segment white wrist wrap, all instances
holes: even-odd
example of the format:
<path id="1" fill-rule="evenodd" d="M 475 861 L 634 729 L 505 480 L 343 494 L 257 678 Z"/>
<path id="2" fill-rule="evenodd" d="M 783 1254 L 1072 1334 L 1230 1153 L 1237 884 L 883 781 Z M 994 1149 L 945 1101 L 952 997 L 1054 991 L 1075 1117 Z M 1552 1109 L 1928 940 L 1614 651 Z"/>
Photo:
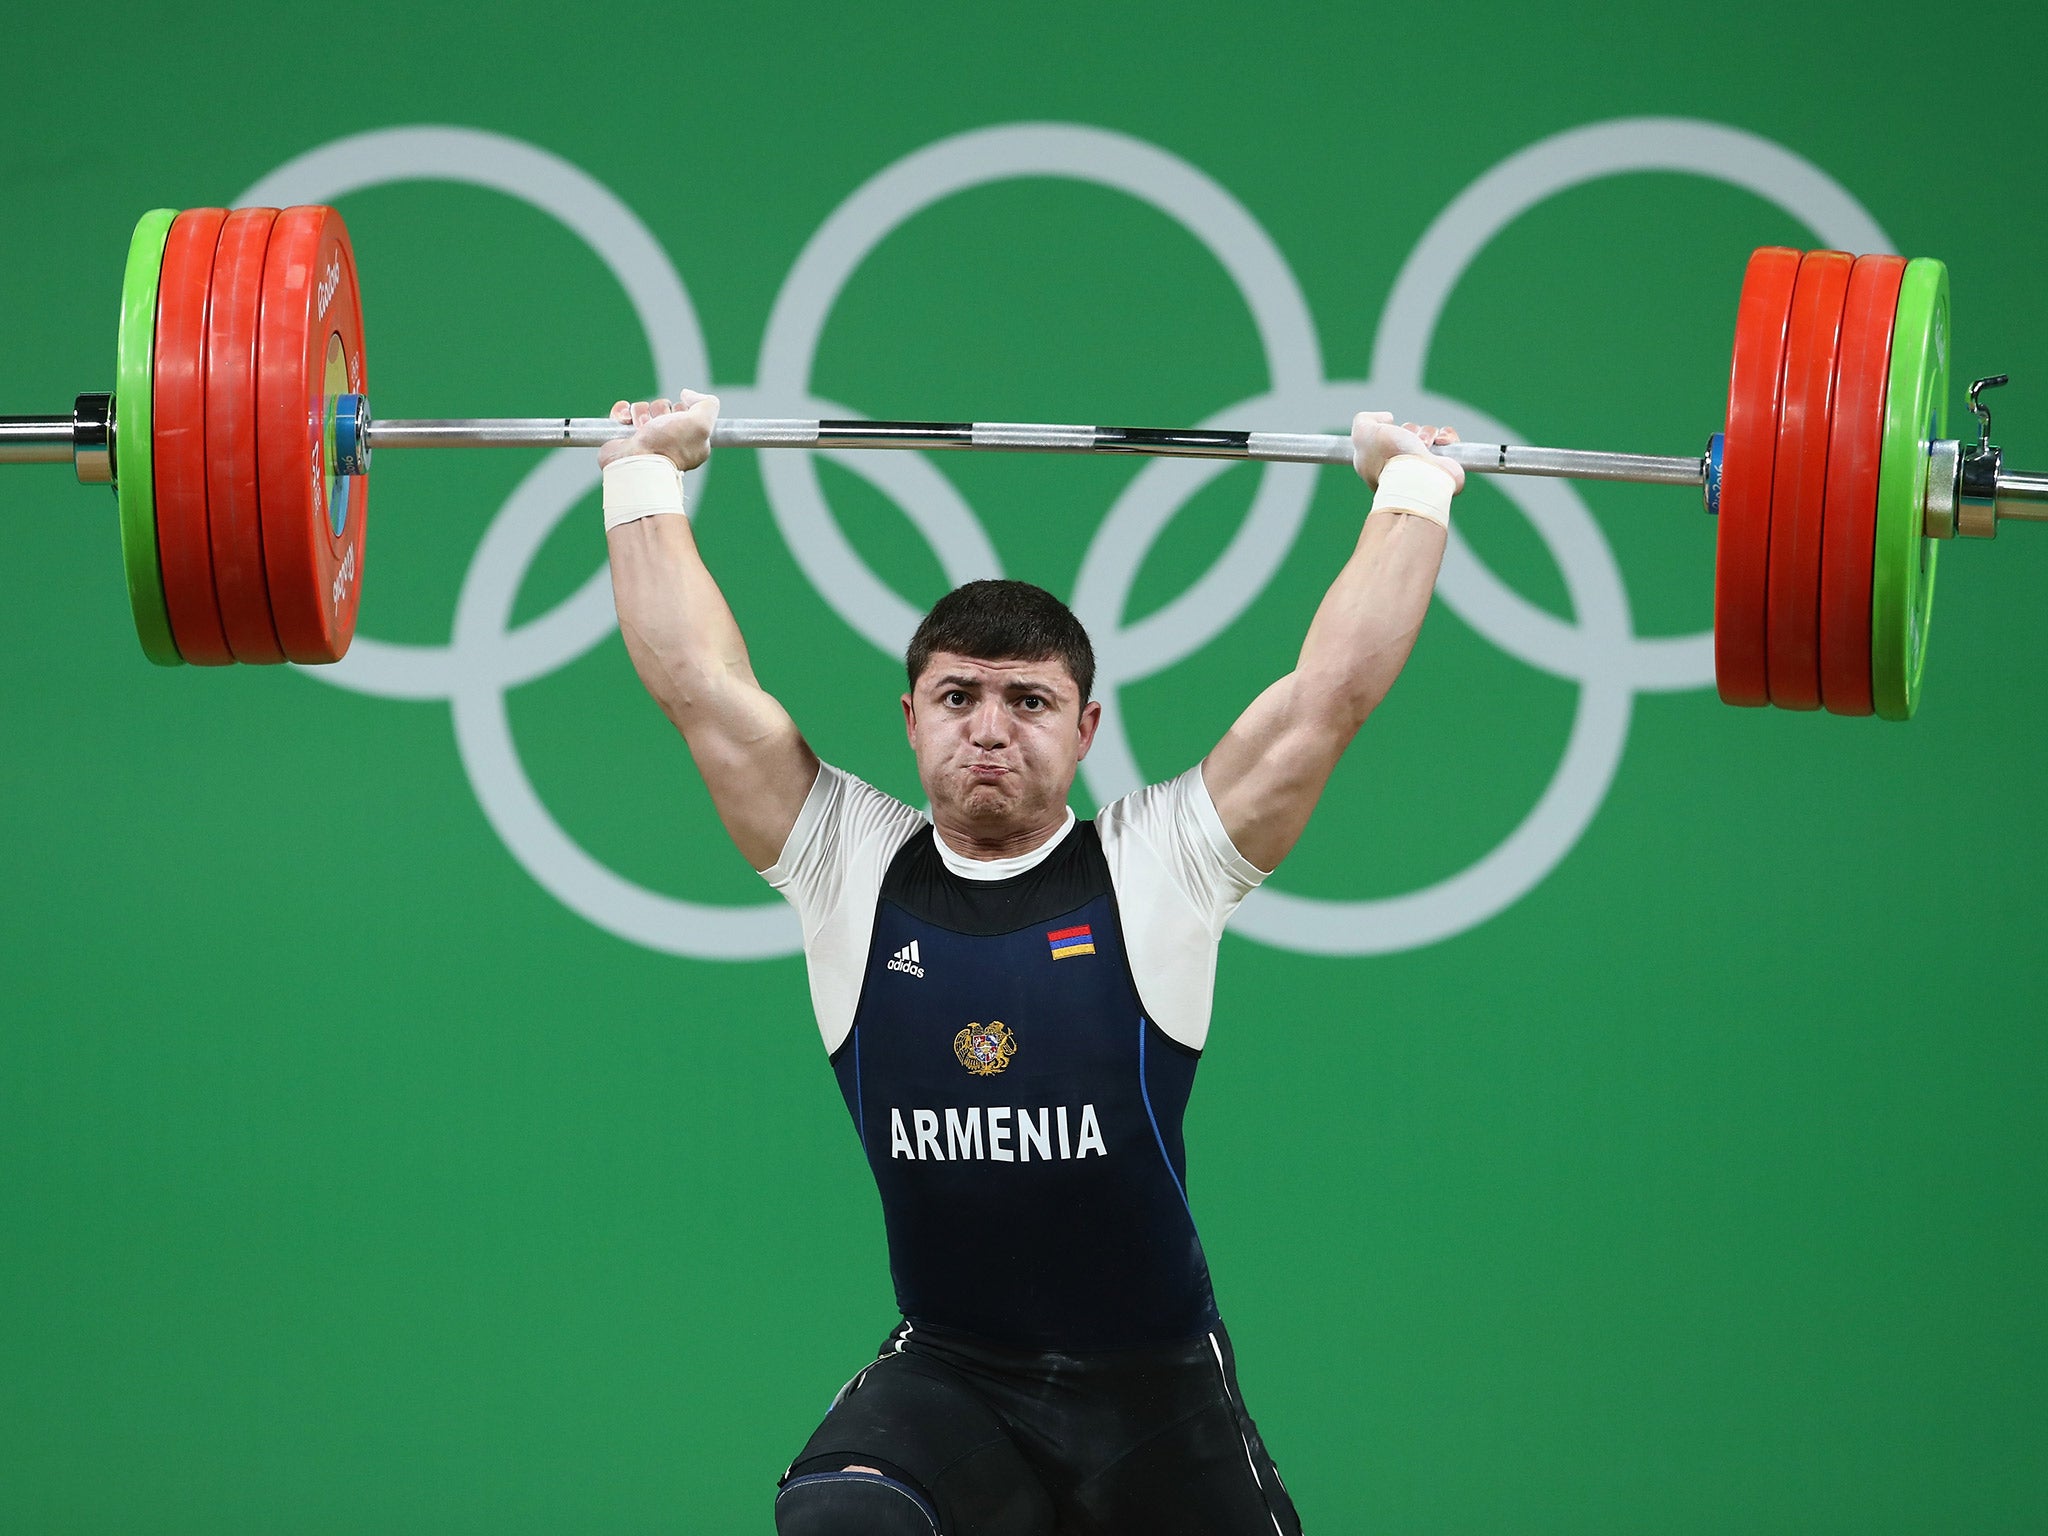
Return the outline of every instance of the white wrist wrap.
<path id="1" fill-rule="evenodd" d="M 685 514 L 682 476 L 674 462 L 662 454 L 634 454 L 612 461 L 603 470 L 603 510 L 605 531 L 651 516 Z"/>
<path id="2" fill-rule="evenodd" d="M 1423 516 L 1448 530 L 1451 503 L 1457 489 L 1454 476 L 1431 456 L 1402 453 L 1390 459 L 1382 470 L 1373 501 L 1373 511 L 1393 510 Z"/>

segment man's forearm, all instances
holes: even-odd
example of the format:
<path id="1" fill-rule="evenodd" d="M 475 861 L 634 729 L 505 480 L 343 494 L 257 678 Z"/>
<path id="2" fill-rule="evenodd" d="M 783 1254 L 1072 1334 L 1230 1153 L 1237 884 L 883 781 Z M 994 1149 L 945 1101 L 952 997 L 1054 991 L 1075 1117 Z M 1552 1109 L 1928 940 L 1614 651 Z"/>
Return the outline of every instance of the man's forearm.
<path id="1" fill-rule="evenodd" d="M 1348 739 L 1382 701 L 1407 660 L 1428 609 L 1447 539 L 1447 531 L 1431 519 L 1404 512 L 1380 511 L 1368 516 L 1352 556 L 1324 597 L 1305 638 L 1295 672 L 1294 707 L 1318 711 Z"/>
<path id="2" fill-rule="evenodd" d="M 714 707 L 733 685 L 758 689 L 742 635 L 723 596 L 700 556 L 687 518 L 663 515 L 626 523 L 607 532 L 607 539 L 616 607 L 628 652 L 645 687 L 672 721 L 687 732 L 690 718 Z"/>

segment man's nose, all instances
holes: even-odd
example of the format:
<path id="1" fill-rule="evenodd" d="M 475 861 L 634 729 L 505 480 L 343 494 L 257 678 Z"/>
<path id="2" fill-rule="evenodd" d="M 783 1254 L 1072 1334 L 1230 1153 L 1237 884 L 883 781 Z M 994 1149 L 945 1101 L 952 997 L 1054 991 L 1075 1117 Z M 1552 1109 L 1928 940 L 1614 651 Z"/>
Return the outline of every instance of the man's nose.
<path id="1" fill-rule="evenodd" d="M 999 748 L 1007 743 L 1007 712 L 1002 699 L 984 699 L 974 712 L 971 720 L 972 738 L 976 746 L 986 750 Z"/>

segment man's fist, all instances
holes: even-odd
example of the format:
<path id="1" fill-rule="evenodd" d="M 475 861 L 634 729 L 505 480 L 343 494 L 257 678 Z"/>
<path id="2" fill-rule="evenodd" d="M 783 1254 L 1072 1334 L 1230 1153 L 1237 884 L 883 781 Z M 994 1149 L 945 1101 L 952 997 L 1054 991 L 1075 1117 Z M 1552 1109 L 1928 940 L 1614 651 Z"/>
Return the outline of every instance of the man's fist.
<path id="1" fill-rule="evenodd" d="M 617 402 L 609 415 L 613 421 L 634 426 L 633 434 L 602 445 L 599 452 L 600 466 L 632 454 L 662 454 L 686 472 L 704 463 L 709 456 L 711 435 L 719 407 L 718 397 L 684 389 L 674 404 L 662 398 L 651 402 Z"/>
<path id="2" fill-rule="evenodd" d="M 1355 416 L 1351 430 L 1355 468 L 1368 485 L 1377 488 L 1381 472 L 1389 460 L 1400 454 L 1429 454 L 1433 445 L 1459 442 L 1458 434 L 1450 428 L 1406 423 L 1395 426 L 1390 412 L 1360 412 Z M 1457 490 L 1463 490 L 1464 468 L 1449 459 L 1438 457 L 1434 460 L 1453 477 Z"/>

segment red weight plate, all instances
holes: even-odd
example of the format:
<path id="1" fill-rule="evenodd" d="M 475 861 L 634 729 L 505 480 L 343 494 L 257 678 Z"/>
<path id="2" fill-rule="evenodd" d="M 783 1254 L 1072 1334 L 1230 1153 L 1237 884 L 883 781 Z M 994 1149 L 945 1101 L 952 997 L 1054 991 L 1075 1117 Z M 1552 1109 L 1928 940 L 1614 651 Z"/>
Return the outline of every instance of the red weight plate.
<path id="1" fill-rule="evenodd" d="M 1732 705 L 1761 706 L 1769 701 L 1766 658 L 1766 608 L 1772 485 L 1782 390 L 1786 332 L 1801 253 L 1788 248 L 1769 247 L 1756 250 L 1748 263 L 1738 308 L 1725 431 L 1717 536 L 1714 627 L 1717 687 L 1721 698 Z"/>
<path id="2" fill-rule="evenodd" d="M 361 315 L 351 246 L 342 217 L 330 207 L 287 208 L 277 219 L 266 256 L 259 351 L 258 441 L 264 552 L 273 614 L 285 653 L 296 663 L 339 661 L 352 639 L 360 591 L 366 478 L 341 479 L 330 474 L 327 443 L 328 404 L 339 394 L 365 392 Z"/>
<path id="3" fill-rule="evenodd" d="M 272 618 L 264 565 L 257 467 L 257 341 L 265 257 L 276 210 L 240 209 L 227 215 L 215 255 L 207 316 L 205 408 L 208 516 L 214 576 L 223 630 L 236 661 L 275 664 L 285 659 Z"/>
<path id="4" fill-rule="evenodd" d="M 161 575 L 172 635 L 180 655 L 189 663 L 224 666 L 234 660 L 222 627 L 215 587 L 208 527 L 204 398 L 208 298 L 218 237 L 227 214 L 218 208 L 180 212 L 168 233 L 159 285 L 153 372 L 153 492 Z"/>
<path id="5" fill-rule="evenodd" d="M 1865 716 L 1873 712 L 1871 657 L 1871 596 L 1879 469 L 1895 313 L 1906 261 L 1896 255 L 1859 257 L 1849 279 L 1842 320 L 1831 431 L 1822 550 L 1819 655 L 1821 693 L 1826 708 L 1835 714 Z"/>
<path id="6" fill-rule="evenodd" d="M 1839 332 L 1853 258 L 1840 251 L 1815 251 L 1803 256 L 1796 280 L 1787 334 L 1783 398 L 1774 460 L 1766 612 L 1766 656 L 1770 702 L 1781 707 L 1803 711 L 1821 707 L 1818 644 L 1824 509 Z"/>

